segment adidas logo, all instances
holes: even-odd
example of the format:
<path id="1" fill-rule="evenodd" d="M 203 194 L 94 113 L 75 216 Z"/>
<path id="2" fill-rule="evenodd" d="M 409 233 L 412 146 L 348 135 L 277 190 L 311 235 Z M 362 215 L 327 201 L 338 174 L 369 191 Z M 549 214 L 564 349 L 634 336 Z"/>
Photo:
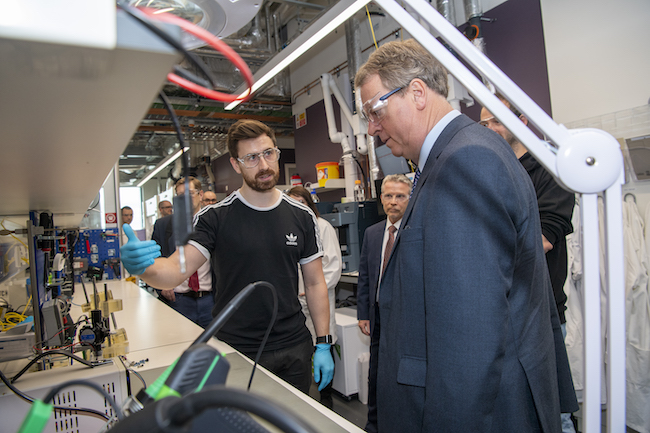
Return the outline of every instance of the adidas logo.
<path id="1" fill-rule="evenodd" d="M 297 246 L 297 236 L 292 233 L 289 234 L 284 236 L 287 238 L 286 245 L 293 246 Z"/>

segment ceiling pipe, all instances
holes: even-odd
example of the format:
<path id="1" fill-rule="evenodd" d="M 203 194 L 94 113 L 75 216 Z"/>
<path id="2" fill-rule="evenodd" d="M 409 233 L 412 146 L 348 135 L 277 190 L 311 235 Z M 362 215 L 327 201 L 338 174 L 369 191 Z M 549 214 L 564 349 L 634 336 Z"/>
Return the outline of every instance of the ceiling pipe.
<path id="1" fill-rule="evenodd" d="M 456 28 L 456 16 L 455 5 L 454 0 L 437 0 L 437 9 L 440 14 Z"/>
<path id="2" fill-rule="evenodd" d="M 323 11 L 322 10 L 326 9 L 326 6 L 295 0 L 274 0 L 275 2 L 291 4 L 305 8 L 310 8 L 319 10 Z"/>
<path id="3" fill-rule="evenodd" d="M 481 24 L 481 19 L 483 15 L 483 12 L 480 0 L 464 0 L 465 12 L 466 19 L 470 27 L 476 33 L 472 33 L 470 39 L 474 45 L 483 53 L 485 53 L 485 44 Z"/>
<path id="4" fill-rule="evenodd" d="M 225 38 L 221 40 L 236 49 L 254 48 L 259 49 L 264 49 L 264 39 L 260 27 L 260 19 L 261 9 L 253 20 L 250 28 L 244 37 L 238 38 Z"/>
<path id="5" fill-rule="evenodd" d="M 349 87 L 352 98 L 353 111 L 358 113 L 358 107 L 355 107 L 355 98 L 352 92 L 354 85 L 353 81 L 357 71 L 362 64 L 361 55 L 362 52 L 360 32 L 360 26 L 357 18 L 353 16 L 345 24 L 346 44 L 348 67 L 349 83 Z M 361 125 L 353 126 L 353 122 L 358 122 L 360 117 L 356 114 L 348 119 L 352 129 L 355 134 L 357 149 L 359 153 L 367 155 L 370 169 L 369 176 L 371 197 L 374 198 L 378 196 L 375 186 L 375 180 L 378 179 L 380 171 L 376 154 L 375 143 L 374 139 L 366 134 L 367 128 Z M 366 183 L 366 178 L 362 182 Z"/>

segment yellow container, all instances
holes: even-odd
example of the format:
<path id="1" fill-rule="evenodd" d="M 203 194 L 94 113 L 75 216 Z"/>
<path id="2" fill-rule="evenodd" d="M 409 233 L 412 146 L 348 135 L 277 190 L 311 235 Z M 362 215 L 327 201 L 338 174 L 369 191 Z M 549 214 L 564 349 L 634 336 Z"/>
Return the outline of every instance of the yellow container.
<path id="1" fill-rule="evenodd" d="M 338 162 L 322 162 L 315 165 L 317 172 L 317 176 L 319 187 L 324 187 L 328 179 L 339 179 L 339 166 Z"/>

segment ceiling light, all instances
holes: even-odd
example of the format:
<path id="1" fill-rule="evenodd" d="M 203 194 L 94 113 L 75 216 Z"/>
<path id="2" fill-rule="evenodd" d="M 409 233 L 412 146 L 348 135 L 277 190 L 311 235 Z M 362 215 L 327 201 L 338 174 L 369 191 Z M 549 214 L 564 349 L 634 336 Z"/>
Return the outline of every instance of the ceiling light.
<path id="1" fill-rule="evenodd" d="M 177 151 L 173 154 L 167 157 L 162 161 L 148 174 L 142 180 L 138 182 L 137 187 L 141 187 L 158 173 L 177 159 L 183 154 L 183 151 L 189 151 L 190 147 L 186 147 Z"/>
<path id="2" fill-rule="evenodd" d="M 341 0 L 331 8 L 284 49 L 258 70 L 254 75 L 254 85 L 252 86 L 251 93 L 256 91 L 308 50 L 343 23 L 371 0 Z M 241 103 L 243 98 L 248 94 L 247 85 L 242 85 L 234 92 L 240 94 L 239 99 L 224 107 L 227 110 L 231 110 Z"/>

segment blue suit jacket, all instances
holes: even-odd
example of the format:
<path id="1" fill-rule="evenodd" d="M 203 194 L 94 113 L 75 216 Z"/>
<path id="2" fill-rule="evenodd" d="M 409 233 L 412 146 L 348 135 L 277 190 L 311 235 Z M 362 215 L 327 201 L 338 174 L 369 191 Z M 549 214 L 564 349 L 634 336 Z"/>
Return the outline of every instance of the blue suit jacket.
<path id="1" fill-rule="evenodd" d="M 536 196 L 529 177 L 506 142 L 496 134 L 460 115 L 445 128 L 432 149 L 407 208 L 384 275 L 379 300 L 382 332 L 380 336 L 377 390 L 378 422 L 379 432 L 532 432 L 560 432 L 560 385 L 568 384 L 564 409 L 577 408 L 572 383 L 544 255 Z"/>
<path id="2" fill-rule="evenodd" d="M 164 257 L 170 257 L 175 251 L 175 243 L 172 230 L 173 226 L 173 215 L 169 215 L 158 219 L 155 223 L 152 234 L 152 240 L 156 241 L 161 247 L 161 255 Z"/>
<path id="3" fill-rule="evenodd" d="M 373 329 L 375 317 L 376 291 L 379 279 L 383 238 L 386 221 L 384 220 L 367 228 L 364 235 L 360 258 L 357 291 L 357 314 L 358 320 L 370 320 L 371 331 Z"/>

